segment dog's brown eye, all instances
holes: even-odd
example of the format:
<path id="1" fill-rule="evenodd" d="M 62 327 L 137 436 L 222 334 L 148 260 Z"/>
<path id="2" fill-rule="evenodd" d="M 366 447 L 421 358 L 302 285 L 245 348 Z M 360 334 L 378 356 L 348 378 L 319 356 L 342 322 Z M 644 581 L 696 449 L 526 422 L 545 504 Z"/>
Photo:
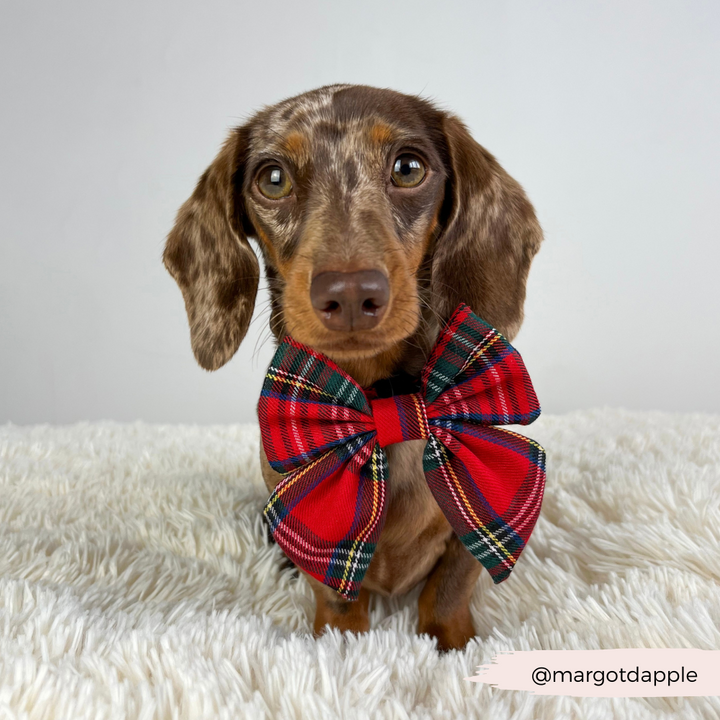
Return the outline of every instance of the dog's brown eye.
<path id="1" fill-rule="evenodd" d="M 257 180 L 257 185 L 261 193 L 266 197 L 273 200 L 287 197 L 292 192 L 292 185 L 286 172 L 279 166 L 274 165 L 263 168 L 258 175 Z"/>
<path id="2" fill-rule="evenodd" d="M 424 178 L 426 173 L 425 165 L 417 156 L 410 154 L 402 154 L 395 161 L 391 175 L 395 185 L 406 188 L 414 187 L 420 184 Z"/>

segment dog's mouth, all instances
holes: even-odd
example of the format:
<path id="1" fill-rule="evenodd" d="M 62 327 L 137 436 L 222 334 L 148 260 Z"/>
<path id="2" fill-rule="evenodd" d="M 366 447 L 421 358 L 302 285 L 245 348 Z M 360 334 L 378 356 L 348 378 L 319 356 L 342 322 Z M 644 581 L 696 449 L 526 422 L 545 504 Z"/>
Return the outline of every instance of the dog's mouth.
<path id="1" fill-rule="evenodd" d="M 419 315 L 416 308 L 418 303 L 411 303 L 412 298 L 407 298 L 404 302 L 391 303 L 379 312 L 373 307 L 367 308 L 369 318 L 360 318 L 359 324 L 354 322 L 349 330 L 334 330 L 325 323 L 321 322 L 317 312 L 298 312 L 298 308 L 291 310 L 286 308 L 285 317 L 289 334 L 295 339 L 319 353 L 323 354 L 338 362 L 370 360 L 389 353 L 394 353 L 403 341 L 414 334 L 419 324 Z M 364 322 L 368 323 L 372 327 L 363 327 Z"/>
<path id="2" fill-rule="evenodd" d="M 340 360 L 355 360 L 368 359 L 389 351 L 398 341 L 386 339 L 384 333 L 362 332 L 349 332 L 337 337 L 324 338 L 307 344 L 318 352 Z"/>

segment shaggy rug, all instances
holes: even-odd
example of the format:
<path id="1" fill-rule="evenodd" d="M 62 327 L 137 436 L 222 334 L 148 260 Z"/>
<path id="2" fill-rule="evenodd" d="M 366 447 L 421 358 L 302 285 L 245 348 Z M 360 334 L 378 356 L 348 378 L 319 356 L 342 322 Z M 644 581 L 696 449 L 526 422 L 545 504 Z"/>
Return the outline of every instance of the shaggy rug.
<path id="1" fill-rule="evenodd" d="M 720 698 L 605 699 L 539 696 L 464 681 L 499 650 L 649 647 L 720 648 L 720 416 L 601 411 L 544 417 L 526 431 L 548 450 L 547 492 L 538 526 L 511 579 L 496 588 L 485 572 L 473 596 L 472 609 L 478 635 L 464 651 L 440 655 L 430 638 L 415 636 L 417 590 L 402 599 L 372 601 L 372 632 L 358 637 L 332 632 L 316 640 L 310 633 L 314 603 L 309 588 L 267 538 L 259 515 L 266 496 L 257 460 L 258 432 L 254 426 L 207 427 L 100 424 L 0 428 L 0 717 L 89 719 L 316 718 L 720 718 Z"/>

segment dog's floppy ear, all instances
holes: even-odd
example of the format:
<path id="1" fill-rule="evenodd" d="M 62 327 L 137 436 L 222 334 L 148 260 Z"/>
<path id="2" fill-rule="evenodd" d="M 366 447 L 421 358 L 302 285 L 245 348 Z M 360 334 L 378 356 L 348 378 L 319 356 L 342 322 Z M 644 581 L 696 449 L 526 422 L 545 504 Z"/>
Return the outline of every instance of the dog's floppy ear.
<path id="1" fill-rule="evenodd" d="M 259 263 L 247 240 L 249 225 L 244 212 L 241 192 L 249 130 L 244 126 L 233 131 L 213 162 L 201 177 L 192 195 L 179 210 L 174 227 L 168 236 L 163 256 L 164 264 L 182 291 L 190 327 L 192 349 L 199 364 L 207 370 L 217 370 L 234 355 L 247 331 L 253 311 L 259 279 Z"/>
<path id="2" fill-rule="evenodd" d="M 520 185 L 504 171 L 492 155 L 475 142 L 462 122 L 452 115 L 444 115 L 443 130 L 449 155 L 445 202 L 443 207 L 444 225 L 433 254 L 431 284 L 435 308 L 446 319 L 461 301 L 468 304 L 476 314 L 511 339 L 518 331 L 522 322 L 526 280 L 530 264 L 542 241 L 542 232 L 532 207 Z"/>

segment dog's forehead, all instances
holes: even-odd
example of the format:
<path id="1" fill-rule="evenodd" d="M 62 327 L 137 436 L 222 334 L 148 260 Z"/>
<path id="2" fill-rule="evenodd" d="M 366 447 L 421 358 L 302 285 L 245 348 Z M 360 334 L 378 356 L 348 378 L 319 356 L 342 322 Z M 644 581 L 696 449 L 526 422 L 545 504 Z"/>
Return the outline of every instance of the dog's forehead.
<path id="1" fill-rule="evenodd" d="M 392 144 L 422 140 L 428 136 L 428 118 L 435 110 L 425 101 L 393 91 L 352 85 L 336 85 L 323 88 L 291 98 L 267 109 L 258 116 L 254 124 L 250 148 L 254 155 L 283 155 L 289 157 L 297 166 L 303 166 L 312 158 L 314 164 L 322 164 L 323 159 L 337 158 L 341 156 L 351 157 L 361 151 L 381 154 L 383 149 Z"/>

